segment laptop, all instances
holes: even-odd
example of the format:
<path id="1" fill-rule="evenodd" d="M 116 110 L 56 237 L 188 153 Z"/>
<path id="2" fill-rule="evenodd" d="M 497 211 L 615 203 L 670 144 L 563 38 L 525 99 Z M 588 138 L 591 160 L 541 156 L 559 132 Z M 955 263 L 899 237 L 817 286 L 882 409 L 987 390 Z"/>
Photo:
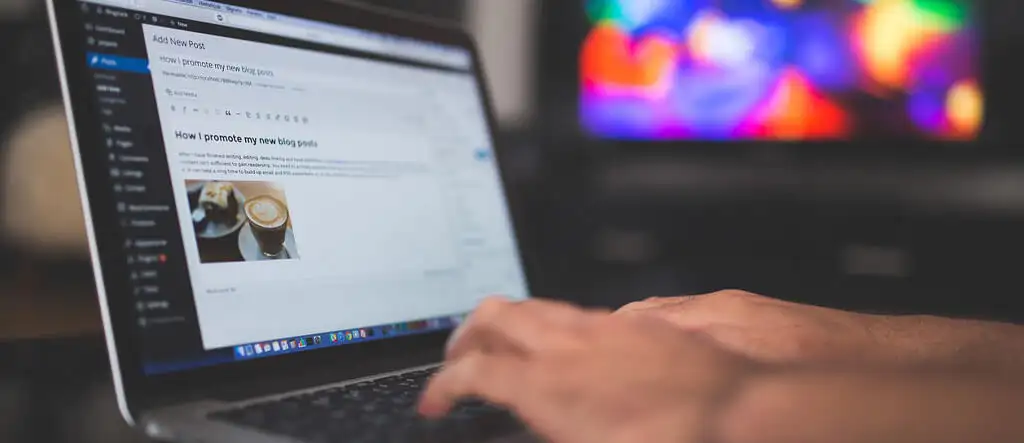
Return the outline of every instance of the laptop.
<path id="1" fill-rule="evenodd" d="M 112 371 L 120 409 L 126 420 L 155 439 L 188 442 L 447 442 L 527 439 L 520 424 L 506 412 L 486 404 L 466 402 L 441 421 L 425 421 L 413 413 L 420 390 L 441 361 L 446 337 L 484 297 L 495 293 L 522 300 L 531 294 L 492 136 L 494 123 L 477 50 L 463 31 L 366 7 L 313 1 L 101 0 L 48 0 L 48 4 Z"/>

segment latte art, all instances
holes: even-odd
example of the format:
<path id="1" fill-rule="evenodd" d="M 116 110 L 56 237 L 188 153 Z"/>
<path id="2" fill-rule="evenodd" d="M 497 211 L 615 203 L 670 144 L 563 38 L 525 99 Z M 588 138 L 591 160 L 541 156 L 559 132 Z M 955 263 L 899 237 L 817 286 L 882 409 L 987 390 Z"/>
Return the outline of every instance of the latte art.
<path id="1" fill-rule="evenodd" d="M 282 203 L 270 197 L 257 197 L 247 202 L 245 206 L 246 214 L 253 223 L 265 228 L 271 229 L 279 227 L 286 223 L 288 217 L 287 210 Z"/>

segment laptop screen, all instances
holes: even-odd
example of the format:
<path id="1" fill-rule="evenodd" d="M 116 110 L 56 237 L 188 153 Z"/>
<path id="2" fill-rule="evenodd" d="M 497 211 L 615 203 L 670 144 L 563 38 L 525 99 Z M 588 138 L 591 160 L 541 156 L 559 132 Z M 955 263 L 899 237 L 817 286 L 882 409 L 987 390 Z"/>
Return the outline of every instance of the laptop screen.
<path id="1" fill-rule="evenodd" d="M 528 293 L 489 132 L 486 110 L 468 50 L 200 0 L 98 0 L 79 4 L 87 79 L 68 79 L 71 87 L 89 86 L 98 138 L 79 140 L 81 156 L 99 156 L 109 164 L 109 187 L 115 207 L 91 209 L 115 211 L 121 225 L 96 228 L 121 230 L 128 272 L 122 281 L 105 281 L 107 288 L 126 285 L 134 296 L 139 341 L 147 374 L 159 374 L 248 359 L 263 358 L 451 328 L 484 297 L 495 293 L 523 299 Z"/>

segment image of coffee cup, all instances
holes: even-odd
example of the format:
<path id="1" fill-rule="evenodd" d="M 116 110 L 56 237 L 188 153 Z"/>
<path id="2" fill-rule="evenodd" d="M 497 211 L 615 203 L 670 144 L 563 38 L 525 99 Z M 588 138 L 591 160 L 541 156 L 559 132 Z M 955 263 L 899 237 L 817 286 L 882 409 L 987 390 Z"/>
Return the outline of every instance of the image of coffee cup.
<path id="1" fill-rule="evenodd" d="M 279 200 L 270 196 L 258 196 L 248 200 L 245 204 L 245 213 L 249 224 L 262 254 L 268 257 L 279 257 L 284 250 L 289 218 L 287 206 Z"/>

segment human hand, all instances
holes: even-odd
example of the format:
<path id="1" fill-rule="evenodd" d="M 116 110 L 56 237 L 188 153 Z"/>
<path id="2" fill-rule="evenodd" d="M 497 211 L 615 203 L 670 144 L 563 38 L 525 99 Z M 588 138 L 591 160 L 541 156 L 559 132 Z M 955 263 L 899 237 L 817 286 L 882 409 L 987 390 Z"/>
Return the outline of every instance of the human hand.
<path id="1" fill-rule="evenodd" d="M 896 353 L 887 353 L 885 337 L 879 332 L 884 321 L 882 317 L 848 312 L 781 301 L 742 291 L 723 291 L 706 295 L 687 297 L 655 298 L 627 305 L 615 313 L 621 316 L 664 319 L 684 330 L 704 333 L 727 349 L 761 362 L 779 364 L 835 364 L 856 363 L 860 364 L 887 363 L 900 358 Z"/>
<path id="2" fill-rule="evenodd" d="M 431 380 L 421 399 L 420 412 L 428 417 L 443 417 L 459 399 L 477 399 L 509 409 L 540 437 L 554 443 L 669 443 L 700 442 L 714 421 L 717 404 L 751 366 L 748 361 L 720 350 L 698 334 L 688 333 L 662 321 L 587 311 L 566 304 L 536 300 L 514 303 L 500 299 L 488 299 L 475 312 L 450 341 L 445 367 Z"/>

